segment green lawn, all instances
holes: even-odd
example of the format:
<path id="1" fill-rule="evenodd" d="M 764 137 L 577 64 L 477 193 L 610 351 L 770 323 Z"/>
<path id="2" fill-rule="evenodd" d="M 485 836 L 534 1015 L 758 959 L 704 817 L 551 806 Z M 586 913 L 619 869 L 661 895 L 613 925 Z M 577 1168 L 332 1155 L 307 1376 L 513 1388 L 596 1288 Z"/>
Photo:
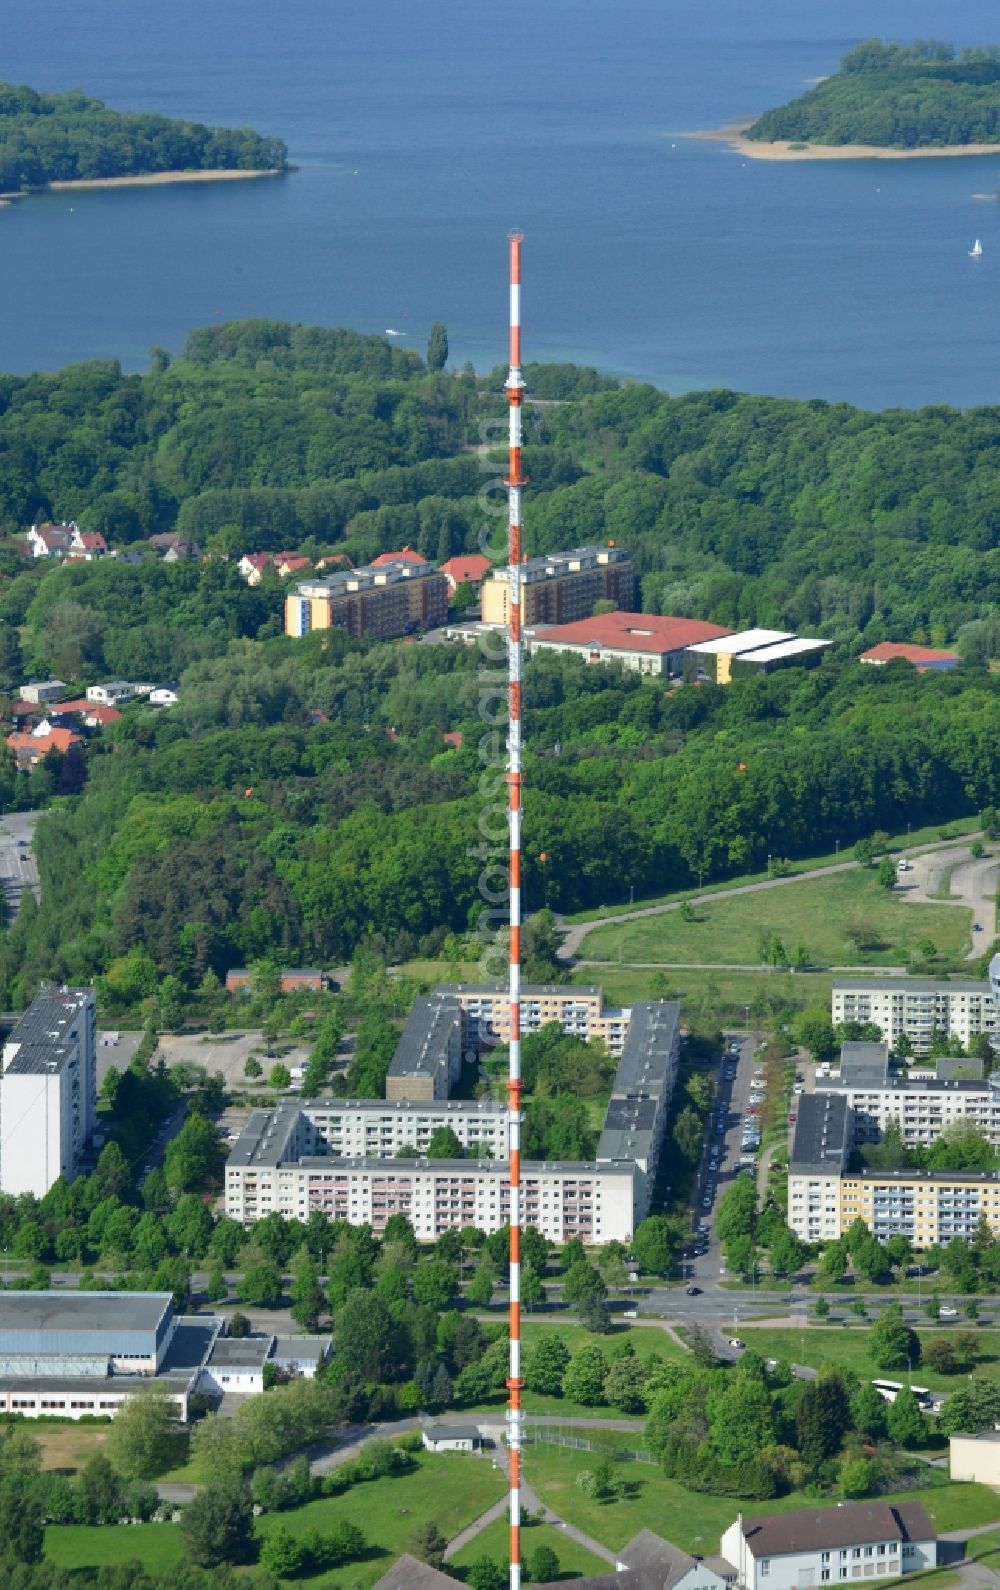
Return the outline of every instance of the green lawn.
<path id="1" fill-rule="evenodd" d="M 372 1549 L 370 1556 L 336 1575 L 358 1590 L 367 1590 L 384 1574 L 391 1562 L 407 1550 L 412 1535 L 419 1524 L 432 1519 L 449 1540 L 502 1497 L 506 1484 L 503 1474 L 494 1468 L 489 1456 L 477 1457 L 454 1454 L 417 1454 L 417 1467 L 406 1474 L 354 1485 L 338 1496 L 317 1500 L 297 1509 L 264 1515 L 257 1522 L 258 1535 L 265 1536 L 275 1528 L 285 1527 L 296 1537 L 314 1528 L 327 1532 L 335 1523 L 347 1519 L 364 1529 Z"/>
<path id="2" fill-rule="evenodd" d="M 571 981 L 581 984 L 601 983 L 607 1004 L 628 1006 L 644 998 L 679 998 L 686 1012 L 692 1008 L 700 1012 L 706 1022 L 744 1027 L 746 1007 L 761 1002 L 763 1010 L 772 1011 L 819 1006 L 829 1009 L 833 977 L 830 973 L 784 973 L 763 969 L 758 972 L 724 972 L 708 968 L 691 970 L 669 967 L 664 971 L 617 964 L 617 946 L 613 957 L 599 968 L 583 966 L 574 971 Z"/>
<path id="3" fill-rule="evenodd" d="M 557 1555 L 560 1567 L 560 1578 L 569 1578 L 608 1571 L 608 1564 L 569 1538 L 559 1529 L 550 1525 L 533 1523 L 522 1527 L 522 1560 L 529 1563 L 534 1552 L 543 1545 L 551 1548 Z M 509 1535 L 509 1526 L 504 1518 L 490 1525 L 460 1552 L 448 1560 L 448 1567 L 454 1569 L 467 1569 L 478 1557 L 489 1556 L 500 1565 L 507 1562 Z"/>
<path id="4" fill-rule="evenodd" d="M 664 895 L 636 898 L 633 904 L 619 902 L 568 914 L 565 919 L 570 924 L 581 924 L 597 919 L 625 913 L 637 908 L 688 898 L 697 898 L 702 895 L 759 881 L 767 877 L 766 869 L 759 872 L 735 876 L 712 883 L 706 883 L 702 889 L 678 890 Z M 952 831 L 952 841 L 941 839 L 942 824 L 936 824 L 891 836 L 886 850 L 893 854 L 908 853 L 915 846 L 946 844 L 979 831 L 978 817 L 958 818 L 947 825 Z M 795 873 L 805 873 L 833 866 L 847 858 L 847 851 L 843 849 L 807 858 L 795 859 L 792 864 Z"/>
<path id="5" fill-rule="evenodd" d="M 868 1355 L 869 1334 L 859 1321 L 849 1327 L 809 1327 L 805 1330 L 741 1327 L 741 1338 L 764 1357 L 783 1358 L 818 1369 L 831 1364 L 852 1371 L 863 1378 L 886 1376 L 891 1379 L 906 1380 L 906 1371 L 879 1371 Z M 993 1378 L 1000 1377 L 1000 1331 L 978 1330 L 971 1322 L 959 1321 L 917 1331 L 923 1341 L 932 1336 L 949 1336 L 957 1327 L 975 1330 L 980 1352 L 975 1372 Z M 919 1364 L 914 1370 L 914 1381 L 933 1390 L 946 1391 L 960 1385 L 965 1377 L 959 1375 L 943 1376 Z"/>
<path id="6" fill-rule="evenodd" d="M 617 1551 L 642 1528 L 649 1528 L 688 1552 L 701 1555 L 718 1553 L 721 1535 L 740 1510 L 761 1514 L 795 1510 L 817 1505 L 814 1499 L 799 1493 L 761 1503 L 741 1504 L 738 1499 L 696 1494 L 662 1475 L 654 1465 L 632 1463 L 620 1465 L 637 1487 L 636 1496 L 607 1504 L 587 1498 L 575 1485 L 577 1473 L 593 1465 L 594 1454 L 535 1444 L 526 1449 L 525 1468 L 528 1479 L 548 1505 L 604 1545 Z M 1000 1496 L 985 1486 L 957 1483 L 890 1499 L 895 1500 L 919 1498 L 941 1531 L 1000 1521 Z"/>
<path id="7" fill-rule="evenodd" d="M 679 910 L 596 929 L 586 936 L 580 951 L 581 958 L 631 962 L 681 962 L 753 964 L 760 960 L 760 936 L 776 932 L 790 956 L 798 945 L 804 946 L 809 962 L 822 965 L 903 964 L 921 939 L 930 938 L 947 961 L 964 957 L 971 945 L 971 912 L 964 907 L 912 903 L 879 887 L 874 871 L 858 868 L 848 872 L 803 879 L 770 891 L 706 901 L 696 907 L 696 921 L 683 921 Z M 860 951 L 849 938 L 850 928 L 860 923 L 878 938 L 878 945 Z"/>
<path id="8" fill-rule="evenodd" d="M 114 1526 L 92 1527 L 76 1525 L 49 1525 L 45 1532 L 45 1556 L 55 1566 L 67 1569 L 113 1566 L 137 1559 L 150 1574 L 164 1573 L 186 1557 L 183 1539 L 177 1526 L 170 1523 L 148 1523 L 132 1526 Z"/>

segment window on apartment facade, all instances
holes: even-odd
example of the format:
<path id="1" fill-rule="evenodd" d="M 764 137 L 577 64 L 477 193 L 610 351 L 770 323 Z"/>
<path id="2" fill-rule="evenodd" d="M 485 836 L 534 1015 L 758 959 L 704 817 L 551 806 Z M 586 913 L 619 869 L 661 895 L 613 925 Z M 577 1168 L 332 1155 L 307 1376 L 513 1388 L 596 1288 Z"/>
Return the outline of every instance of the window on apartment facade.
<path id="1" fill-rule="evenodd" d="M 769 1575 L 770 1565 L 769 1559 L 762 1559 L 760 1565 L 760 1572 L 762 1577 Z"/>
<path id="2" fill-rule="evenodd" d="M 829 1581 L 831 1576 L 829 1568 L 823 1568 L 821 1571 L 821 1580 L 825 1582 Z"/>
<path id="3" fill-rule="evenodd" d="M 824 1565 L 830 1561 L 830 1551 L 823 1551 L 821 1555 L 821 1561 Z"/>

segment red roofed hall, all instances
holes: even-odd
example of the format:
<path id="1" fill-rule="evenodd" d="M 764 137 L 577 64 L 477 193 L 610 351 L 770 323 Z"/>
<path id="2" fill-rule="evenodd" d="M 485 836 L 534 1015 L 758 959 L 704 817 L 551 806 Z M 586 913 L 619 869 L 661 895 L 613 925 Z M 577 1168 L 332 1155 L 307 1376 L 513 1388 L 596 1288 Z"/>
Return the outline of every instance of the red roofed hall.
<path id="1" fill-rule="evenodd" d="M 721 626 L 692 618 L 618 611 L 535 631 L 530 638 L 530 652 L 549 649 L 579 655 L 588 663 L 615 662 L 630 670 L 655 675 L 674 676 L 683 674 L 685 648 L 689 646 L 729 635 L 731 631 Z"/>
<path id="2" fill-rule="evenodd" d="M 369 567 L 382 567 L 395 562 L 404 562 L 414 564 L 424 564 L 427 560 L 420 554 L 408 546 L 404 546 L 401 550 L 386 552 L 374 558 Z"/>
<path id="3" fill-rule="evenodd" d="M 480 585 L 491 566 L 490 560 L 482 554 L 470 554 L 453 557 L 440 565 L 440 571 L 446 576 L 452 595 L 460 584 Z"/>
<path id="4" fill-rule="evenodd" d="M 908 661 L 919 671 L 947 671 L 958 665 L 961 659 L 956 653 L 905 643 L 882 642 L 860 655 L 859 659 L 861 663 L 881 666 L 898 659 Z"/>

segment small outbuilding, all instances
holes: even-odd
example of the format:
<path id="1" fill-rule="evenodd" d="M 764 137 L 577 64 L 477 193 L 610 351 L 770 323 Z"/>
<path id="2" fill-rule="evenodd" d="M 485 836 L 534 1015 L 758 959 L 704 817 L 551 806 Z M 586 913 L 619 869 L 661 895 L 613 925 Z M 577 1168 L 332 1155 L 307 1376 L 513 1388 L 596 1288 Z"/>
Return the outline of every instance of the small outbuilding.
<path id="1" fill-rule="evenodd" d="M 954 1480 L 969 1480 L 992 1486 L 1000 1486 L 1000 1432 L 993 1429 L 977 1433 L 955 1433 L 949 1437 L 950 1476 Z"/>
<path id="2" fill-rule="evenodd" d="M 450 1451 L 473 1452 L 481 1450 L 483 1442 L 479 1428 L 473 1424 L 448 1424 L 435 1422 L 424 1426 L 422 1433 L 422 1440 L 425 1450 L 435 1453 Z"/>

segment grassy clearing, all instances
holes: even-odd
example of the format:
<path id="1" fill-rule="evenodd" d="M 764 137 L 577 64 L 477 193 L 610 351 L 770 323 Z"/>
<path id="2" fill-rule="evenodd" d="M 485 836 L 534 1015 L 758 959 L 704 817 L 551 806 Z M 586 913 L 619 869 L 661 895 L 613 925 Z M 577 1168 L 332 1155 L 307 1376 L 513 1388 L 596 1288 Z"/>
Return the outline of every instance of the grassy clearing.
<path id="1" fill-rule="evenodd" d="M 794 1329 L 741 1328 L 741 1335 L 748 1345 L 766 1357 L 784 1358 L 816 1369 L 832 1366 L 851 1371 L 864 1378 L 888 1374 L 889 1378 L 906 1380 L 905 1373 L 879 1371 L 868 1356 L 869 1332 L 859 1321 L 858 1326 Z M 958 1321 L 958 1327 L 976 1330 L 980 1354 L 975 1373 L 993 1378 L 1000 1378 L 1000 1331 L 978 1330 L 968 1321 Z M 914 1379 L 933 1390 L 947 1391 L 962 1383 L 963 1375 L 943 1376 L 924 1366 L 915 1366 Z M 956 1322 L 918 1331 L 922 1341 L 934 1336 L 947 1336 L 956 1329 Z"/>
<path id="2" fill-rule="evenodd" d="M 322 1499 L 286 1512 L 265 1515 L 257 1521 L 257 1532 L 262 1538 L 276 1528 L 285 1527 L 297 1537 L 314 1528 L 325 1532 L 346 1518 L 365 1530 L 372 1550 L 366 1560 L 350 1564 L 347 1581 L 358 1590 L 367 1590 L 385 1573 L 391 1562 L 405 1552 L 418 1525 L 431 1519 L 449 1540 L 501 1498 L 506 1487 L 502 1473 L 494 1468 L 490 1458 L 448 1454 L 435 1456 L 416 1454 L 417 1467 L 405 1474 L 353 1486 L 339 1496 Z"/>
<path id="3" fill-rule="evenodd" d="M 149 1523 L 132 1526 L 113 1526 L 49 1525 L 45 1532 L 45 1558 L 56 1567 L 67 1569 L 95 1568 L 115 1566 L 135 1560 L 150 1574 L 166 1572 L 186 1557 L 183 1539 L 177 1525 Z"/>
<path id="4" fill-rule="evenodd" d="M 48 1427 L 40 1424 L 30 1432 L 41 1448 L 41 1467 L 46 1470 L 61 1470 L 72 1473 L 83 1467 L 90 1458 L 102 1452 L 108 1440 L 109 1431 L 107 1426 L 96 1427 L 76 1425 L 61 1427 Z"/>
<path id="5" fill-rule="evenodd" d="M 873 871 L 858 869 L 796 882 L 769 891 L 706 902 L 696 907 L 696 920 L 685 922 L 677 911 L 596 929 L 584 940 L 580 953 L 582 958 L 664 963 L 681 962 L 753 964 L 760 960 L 761 938 L 773 932 L 779 936 L 790 955 L 801 944 L 811 965 L 904 964 L 921 939 L 931 939 L 946 961 L 965 956 L 971 941 L 971 912 L 960 907 L 910 903 L 880 887 Z M 851 928 L 860 924 L 878 941 L 862 951 L 850 939 Z"/>
<path id="6" fill-rule="evenodd" d="M 662 1475 L 655 1466 L 635 1463 L 622 1466 L 638 1489 L 633 1497 L 610 1503 L 597 1502 L 583 1495 L 574 1483 L 580 1471 L 593 1466 L 593 1454 L 533 1444 L 525 1450 L 526 1475 L 546 1504 L 612 1550 L 618 1550 L 642 1528 L 649 1528 L 689 1552 L 702 1555 L 717 1553 L 722 1532 L 732 1523 L 741 1505 L 738 1499 L 696 1494 Z M 917 1494 L 939 1530 L 966 1528 L 1000 1519 L 1000 1496 L 983 1485 L 956 1484 L 891 1498 L 895 1500 L 914 1499 Z M 743 1511 L 783 1512 L 816 1506 L 815 1499 L 798 1493 L 744 1507 Z"/>
<path id="7" fill-rule="evenodd" d="M 679 998 L 685 1006 L 718 1015 L 725 1025 L 745 1026 L 747 1005 L 751 1007 L 751 1022 L 757 1009 L 779 1010 L 818 1005 L 829 1008 L 833 978 L 829 973 L 787 973 L 763 970 L 756 972 L 724 972 L 708 968 L 687 969 L 668 967 L 665 971 L 617 964 L 617 948 L 614 957 L 600 967 L 580 967 L 572 976 L 573 983 L 592 984 L 599 979 L 608 1003 L 628 1006 L 637 1000 L 653 998 Z"/>
<path id="8" fill-rule="evenodd" d="M 540 1546 L 548 1546 L 557 1554 L 560 1567 L 559 1579 L 608 1572 L 608 1564 L 569 1538 L 559 1529 L 549 1525 L 534 1523 L 522 1526 L 522 1560 L 529 1563 L 533 1554 Z M 509 1524 L 503 1519 L 492 1524 L 475 1537 L 473 1541 L 448 1561 L 449 1569 L 466 1569 L 481 1556 L 488 1556 L 501 1565 L 506 1563 L 509 1543 Z"/>
<path id="9" fill-rule="evenodd" d="M 568 914 L 565 921 L 570 924 L 581 924 L 597 919 L 624 914 L 635 909 L 692 898 L 761 881 L 768 875 L 765 871 L 735 876 L 706 885 L 700 890 L 693 888 L 635 900 L 634 904 L 623 902 Z M 897 854 L 910 851 L 913 847 L 950 842 L 941 838 L 943 824 L 936 824 L 891 836 L 886 852 Z M 807 873 L 835 865 L 847 859 L 848 851 L 841 850 L 809 858 L 793 860 L 793 869 L 798 874 Z M 947 825 L 953 840 L 979 831 L 978 817 L 956 819 Z"/>

